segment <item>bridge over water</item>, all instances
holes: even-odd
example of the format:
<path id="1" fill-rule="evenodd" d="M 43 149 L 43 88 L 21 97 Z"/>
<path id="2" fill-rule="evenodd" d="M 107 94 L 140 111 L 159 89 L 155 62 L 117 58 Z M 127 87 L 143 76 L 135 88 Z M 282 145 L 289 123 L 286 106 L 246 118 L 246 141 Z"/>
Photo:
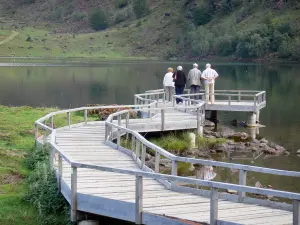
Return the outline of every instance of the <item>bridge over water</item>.
<path id="1" fill-rule="evenodd" d="M 265 92 L 255 91 L 216 91 L 216 104 L 210 104 L 200 100 L 194 100 L 192 95 L 188 93 L 177 97 L 183 100 L 183 105 L 176 105 L 165 101 L 165 93 L 161 90 L 155 90 L 135 95 L 135 105 L 119 106 L 107 106 L 85 107 L 58 111 L 49 114 L 35 122 L 36 130 L 36 144 L 50 144 L 50 164 L 57 174 L 58 189 L 69 203 L 71 207 L 71 220 L 77 222 L 79 213 L 91 213 L 133 222 L 137 224 L 175 224 L 287 224 L 300 225 L 300 193 L 295 193 L 247 186 L 247 171 L 281 176 L 300 177 L 300 172 L 279 170 L 245 165 L 176 156 L 145 139 L 139 132 L 196 129 L 200 136 L 202 133 L 206 110 L 219 110 L 251 112 L 252 120 L 257 119 L 258 113 L 266 104 Z M 185 162 L 202 165 L 214 166 L 239 170 L 239 184 L 203 180 L 178 176 L 178 166 L 179 162 Z M 109 115 L 105 121 L 89 121 L 88 111 L 97 109 L 118 109 L 118 111 Z M 251 194 L 273 196 L 288 199 L 292 204 L 283 203 L 251 197 L 246 193 Z M 160 160 L 162 159 L 171 161 L 172 167 L 170 174 L 160 174 Z M 55 117 L 62 114 L 67 114 L 67 126 L 59 127 L 54 127 Z M 71 114 L 76 112 L 83 112 L 83 122 L 72 124 Z M 151 169 L 146 164 L 146 153 L 155 155 L 155 168 Z M 142 118 L 131 117 L 133 111 L 142 113 Z M 131 141 L 130 147 L 124 145 L 121 141 L 126 138 Z M 237 191 L 238 195 L 225 193 L 224 189 Z M 131 109 L 121 110 L 124 106 Z M 198 94 L 205 97 L 202 92 Z"/>

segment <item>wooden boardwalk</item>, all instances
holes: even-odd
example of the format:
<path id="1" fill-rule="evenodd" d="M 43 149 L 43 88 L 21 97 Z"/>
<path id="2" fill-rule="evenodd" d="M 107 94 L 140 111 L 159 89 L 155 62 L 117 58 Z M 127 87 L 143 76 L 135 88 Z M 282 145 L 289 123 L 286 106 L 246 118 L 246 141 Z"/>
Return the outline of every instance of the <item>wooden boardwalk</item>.
<path id="1" fill-rule="evenodd" d="M 246 187 L 246 171 L 253 171 L 288 176 L 300 177 L 300 172 L 285 171 L 189 158 L 175 156 L 145 140 L 138 132 L 166 130 L 176 130 L 196 128 L 199 132 L 202 126 L 204 113 L 203 104 L 180 108 L 173 108 L 161 101 L 154 101 L 138 107 L 140 111 L 148 112 L 151 118 L 137 119 L 130 118 L 128 109 L 112 114 L 106 121 L 86 122 L 54 129 L 45 125 L 41 122 L 50 119 L 53 123 L 53 117 L 58 114 L 67 113 L 67 118 L 70 123 L 70 110 L 50 114 L 36 122 L 37 134 L 41 128 L 45 134 L 38 139 L 41 143 L 46 141 L 47 136 L 52 147 L 51 156 L 51 164 L 57 171 L 59 189 L 70 204 L 72 221 L 76 221 L 79 211 L 101 215 L 133 222 L 137 224 L 234 224 L 288 224 L 299 225 L 299 206 L 300 194 L 250 187 Z M 199 164 L 236 168 L 240 170 L 240 185 L 230 184 L 186 178 L 177 176 L 177 162 L 189 162 Z M 245 192 L 283 197 L 293 200 L 293 205 L 275 203 L 246 197 Z M 159 161 L 162 155 L 173 163 L 171 175 L 164 175 L 159 173 Z M 145 165 L 145 154 L 151 150 L 155 152 L 155 172 Z M 182 182 L 210 187 L 211 191 L 204 191 L 194 188 L 189 188 L 178 185 L 177 182 Z M 238 196 L 226 195 L 217 192 L 218 188 L 225 189 L 230 189 L 238 191 Z M 131 146 L 128 150 L 121 144 L 121 136 L 131 139 Z M 72 111 L 84 111 L 85 122 L 88 108 L 80 108 Z"/>

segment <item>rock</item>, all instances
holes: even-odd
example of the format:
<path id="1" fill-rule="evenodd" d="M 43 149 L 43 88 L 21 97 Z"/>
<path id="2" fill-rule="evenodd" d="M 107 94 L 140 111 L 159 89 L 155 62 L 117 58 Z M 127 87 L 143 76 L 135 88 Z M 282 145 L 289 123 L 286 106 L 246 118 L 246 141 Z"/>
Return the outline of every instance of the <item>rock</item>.
<path id="1" fill-rule="evenodd" d="M 269 148 L 270 147 L 266 144 L 264 143 L 260 143 L 262 144 L 259 144 L 259 148 L 263 150 L 265 150 Z"/>
<path id="2" fill-rule="evenodd" d="M 203 131 L 204 135 L 211 135 L 212 131 L 210 130 L 204 129 Z"/>
<path id="3" fill-rule="evenodd" d="M 277 149 L 271 148 L 266 148 L 268 149 L 263 149 L 263 152 L 267 154 L 270 154 L 277 155 L 281 153 L 276 150 Z"/>
<path id="4" fill-rule="evenodd" d="M 226 143 L 229 145 L 235 145 L 235 142 L 232 140 L 228 140 Z"/>
<path id="5" fill-rule="evenodd" d="M 255 184 L 255 187 L 258 188 L 263 188 L 263 186 L 258 180 Z"/>
<path id="6" fill-rule="evenodd" d="M 205 127 L 215 127 L 215 124 L 213 122 L 206 120 L 205 119 L 204 126 Z"/>
<path id="7" fill-rule="evenodd" d="M 298 149 L 296 153 L 299 155 L 300 155 L 300 148 L 299 151 Z"/>
<path id="8" fill-rule="evenodd" d="M 229 138 L 234 139 L 236 141 L 245 141 L 249 139 L 249 135 L 246 133 L 242 132 L 238 132 L 233 135 L 229 136 Z"/>
<path id="9" fill-rule="evenodd" d="M 251 143 L 250 142 L 246 142 L 245 145 L 246 147 L 250 147 L 251 145 Z"/>
<path id="10" fill-rule="evenodd" d="M 237 194 L 237 192 L 238 191 L 234 190 L 227 189 L 227 192 L 231 194 Z"/>
<path id="11" fill-rule="evenodd" d="M 275 145 L 274 149 L 276 150 L 281 154 L 287 151 L 285 148 L 279 145 Z"/>
<path id="12" fill-rule="evenodd" d="M 217 152 L 218 151 L 212 149 L 211 148 L 210 153 L 214 153 L 213 154 Z"/>
<path id="13" fill-rule="evenodd" d="M 171 168 L 172 166 L 171 160 L 164 158 L 166 159 L 160 159 L 160 165 L 166 167 L 167 168 Z"/>
<path id="14" fill-rule="evenodd" d="M 242 144 L 236 144 L 234 147 L 235 150 L 238 151 L 245 151 L 246 150 L 246 146 Z"/>
<path id="15" fill-rule="evenodd" d="M 150 154 L 146 153 L 145 157 L 145 161 L 149 161 L 152 157 Z"/>
<path id="16" fill-rule="evenodd" d="M 225 143 L 221 144 L 219 144 L 215 145 L 215 148 L 213 148 L 217 151 L 215 152 L 225 152 L 228 148 L 227 144 Z"/>
<path id="17" fill-rule="evenodd" d="M 215 137 L 211 135 L 208 135 L 204 137 L 214 139 Z"/>
<path id="18" fill-rule="evenodd" d="M 251 144 L 260 144 L 260 141 L 256 139 L 253 139 L 251 142 Z"/>
<path id="19" fill-rule="evenodd" d="M 258 148 L 256 147 L 252 147 L 252 145 L 249 149 L 249 150 L 254 152 L 258 151 Z"/>
<path id="20" fill-rule="evenodd" d="M 268 140 L 267 140 L 264 138 L 263 137 L 260 141 L 260 143 L 263 143 L 268 144 Z"/>

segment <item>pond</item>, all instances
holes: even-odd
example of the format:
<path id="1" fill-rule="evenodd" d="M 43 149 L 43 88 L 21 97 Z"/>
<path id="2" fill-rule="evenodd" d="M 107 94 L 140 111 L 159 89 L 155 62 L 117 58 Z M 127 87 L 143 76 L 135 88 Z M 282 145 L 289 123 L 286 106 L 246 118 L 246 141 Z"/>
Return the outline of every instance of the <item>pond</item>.
<path id="1" fill-rule="evenodd" d="M 62 108 L 69 108 L 81 106 L 88 104 L 133 104 L 133 95 L 151 89 L 157 89 L 162 88 L 162 80 L 168 66 L 175 68 L 181 63 L 186 74 L 194 62 L 126 61 L 106 61 L 70 59 L 66 60 L 12 59 L 0 59 L 0 105 L 16 106 L 25 105 L 36 107 L 45 107 L 54 106 Z M 255 160 L 250 155 L 234 160 L 234 162 L 266 167 L 300 171 L 300 158 L 296 154 L 297 149 L 300 149 L 300 106 L 299 102 L 300 92 L 300 65 L 294 64 L 216 63 L 210 62 L 220 75 L 216 83 L 216 89 L 232 89 L 265 90 L 267 94 L 267 107 L 261 111 L 261 123 L 267 127 L 260 129 L 260 135 L 285 147 L 291 152 L 290 156 L 269 157 L 263 156 Z M 254 183 L 258 180 L 264 185 L 271 184 L 277 188 L 300 192 L 300 183 L 297 179 L 281 178 L 274 176 L 262 176 L 250 174 L 250 183 Z M 248 113 L 219 113 L 219 120 L 226 125 L 233 119 L 246 120 Z M 231 176 L 228 172 L 219 172 L 219 179 L 225 181 Z M 206 62 L 197 62 L 202 70 Z M 218 158 L 227 162 L 226 156 Z"/>

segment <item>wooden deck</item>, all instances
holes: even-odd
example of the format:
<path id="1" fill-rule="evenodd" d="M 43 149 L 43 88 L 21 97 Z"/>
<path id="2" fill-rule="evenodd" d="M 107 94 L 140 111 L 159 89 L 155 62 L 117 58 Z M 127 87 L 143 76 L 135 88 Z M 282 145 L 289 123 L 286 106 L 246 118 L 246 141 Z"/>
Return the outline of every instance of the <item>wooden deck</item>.
<path id="1" fill-rule="evenodd" d="M 78 182 L 77 191 L 79 195 L 78 204 L 78 209 L 83 211 L 135 222 L 135 176 L 107 172 L 97 171 L 89 169 L 78 169 Z M 186 193 L 180 193 L 169 190 L 154 179 L 144 179 L 143 208 L 143 224 L 164 224 L 170 218 L 174 218 L 179 224 L 179 221 L 186 220 L 209 224 L 210 218 L 210 198 L 195 195 Z M 105 135 L 104 122 L 96 122 L 71 129 L 62 129 L 58 131 L 56 141 L 61 150 L 77 162 L 82 163 L 113 167 L 121 169 L 141 170 L 132 158 L 126 154 L 113 148 L 108 146 L 104 143 Z M 292 224 L 292 212 L 264 207 L 255 205 L 236 203 L 223 200 L 219 202 L 219 220 L 239 224 Z M 63 162 L 63 181 L 67 185 L 63 193 L 66 196 L 70 196 L 71 186 L 71 169 L 69 163 Z M 156 216 L 165 217 L 160 219 Z"/>
<path id="2" fill-rule="evenodd" d="M 149 115 L 149 118 L 130 118 L 130 110 L 124 110 L 111 114 L 106 121 L 87 122 L 87 111 L 96 107 L 86 107 L 61 111 L 50 114 L 36 121 L 36 138 L 39 143 L 49 142 L 51 147 L 50 164 L 56 170 L 59 189 L 71 206 L 71 221 L 76 221 L 79 212 L 96 214 L 133 222 L 137 224 L 157 225 L 170 224 L 174 225 L 189 224 L 286 224 L 300 225 L 300 194 L 246 186 L 247 171 L 265 173 L 283 176 L 300 177 L 300 172 L 278 170 L 272 169 L 176 156 L 146 140 L 137 132 L 195 129 L 200 133 L 204 122 L 205 103 L 201 103 L 191 106 L 191 99 L 181 106 L 172 107 L 172 103 L 166 103 L 157 96 L 165 93 L 155 93 L 156 100 L 143 98 L 138 105 L 130 106 Z M 220 166 L 226 168 L 239 169 L 239 184 L 232 184 L 201 180 L 177 176 L 177 165 L 180 161 L 203 165 Z M 246 197 L 246 192 L 287 198 L 293 201 L 293 205 Z M 53 119 L 56 115 L 67 113 L 68 126 L 53 129 Z M 160 161 L 162 156 L 172 162 L 171 175 L 161 174 L 159 170 Z M 71 125 L 71 112 L 84 111 L 84 122 Z M 155 167 L 152 171 L 145 163 L 146 153 L 155 152 Z M 131 142 L 131 147 L 126 148 L 121 142 L 121 136 L 128 137 Z M 211 190 L 203 190 L 190 187 L 182 186 L 181 183 L 206 187 Z M 237 191 L 238 195 L 225 194 L 218 189 L 229 189 Z M 115 108 L 123 106 L 100 106 L 97 108 Z M 44 124 L 50 119 L 50 127 Z M 43 135 L 38 135 L 41 130 Z"/>

